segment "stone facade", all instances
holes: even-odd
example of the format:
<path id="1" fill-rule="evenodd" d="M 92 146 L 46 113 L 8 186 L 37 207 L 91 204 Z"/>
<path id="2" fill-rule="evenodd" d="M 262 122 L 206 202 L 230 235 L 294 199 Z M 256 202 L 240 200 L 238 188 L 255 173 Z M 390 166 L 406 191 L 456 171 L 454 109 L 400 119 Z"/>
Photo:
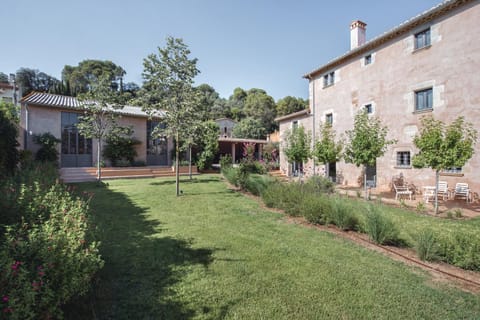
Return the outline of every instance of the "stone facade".
<path id="1" fill-rule="evenodd" d="M 397 139 L 397 143 L 389 147 L 385 155 L 377 160 L 375 179 L 379 188 L 390 189 L 392 179 L 402 174 L 407 181 L 419 186 L 432 185 L 434 181 L 434 172 L 430 169 L 414 169 L 406 160 L 407 154 L 411 158 L 417 151 L 413 144 L 413 138 L 419 130 L 420 120 L 424 115 L 432 115 L 448 124 L 458 116 L 464 116 L 480 132 L 480 78 L 477 71 L 480 67 L 480 42 L 477 38 L 480 33 L 480 1 L 447 1 L 402 24 L 391 31 L 371 40 L 305 76 L 309 81 L 309 94 L 311 114 L 291 117 L 279 121 L 281 136 L 296 120 L 310 131 L 329 118 L 337 135 L 352 129 L 355 114 L 367 108 L 373 116 L 377 116 L 389 130 L 389 138 Z M 456 182 L 467 182 L 474 191 L 480 192 L 480 150 L 477 144 L 475 156 L 457 173 L 442 173 L 441 179 L 453 187 Z M 363 173 L 361 169 L 341 161 L 336 164 L 338 182 L 346 185 L 357 186 Z M 281 170 L 288 172 L 287 164 L 282 153 L 281 158 Z M 421 35 L 428 37 L 428 41 L 422 44 Z M 313 163 L 307 163 L 306 168 L 311 168 Z M 422 101 L 428 104 L 422 109 Z M 324 168 L 319 168 L 320 174 Z"/>

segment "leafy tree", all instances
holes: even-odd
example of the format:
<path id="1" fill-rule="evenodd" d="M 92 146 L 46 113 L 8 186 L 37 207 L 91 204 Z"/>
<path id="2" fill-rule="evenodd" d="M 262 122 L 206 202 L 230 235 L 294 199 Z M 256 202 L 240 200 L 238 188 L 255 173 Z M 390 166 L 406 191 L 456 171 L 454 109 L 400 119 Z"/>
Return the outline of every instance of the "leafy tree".
<path id="1" fill-rule="evenodd" d="M 20 112 L 19 107 L 16 106 L 12 103 L 0 100 L 0 112 L 2 112 L 7 119 L 13 122 L 18 125 L 20 120 L 19 116 Z"/>
<path id="2" fill-rule="evenodd" d="M 141 93 L 141 101 L 147 111 L 151 113 L 160 110 L 165 110 L 166 114 L 163 120 L 166 125 L 166 128 L 159 128 L 155 133 L 163 136 L 174 137 L 175 143 L 176 195 L 180 196 L 179 183 L 179 160 L 180 150 L 186 148 L 191 142 L 191 131 L 199 126 L 201 120 L 198 116 L 199 109 L 198 102 L 199 98 L 198 93 L 193 87 L 193 79 L 199 72 L 196 65 L 197 63 L 197 58 L 189 59 L 190 51 L 187 45 L 179 38 L 167 37 L 165 48 L 158 48 L 158 54 L 151 54 L 143 60 L 144 69 L 143 73 L 144 83 Z"/>
<path id="3" fill-rule="evenodd" d="M 397 140 L 389 140 L 386 138 L 388 131 L 388 127 L 383 127 L 381 121 L 376 117 L 369 117 L 366 112 L 361 112 L 356 115 L 354 121 L 354 129 L 346 131 L 348 141 L 345 147 L 344 157 L 347 163 L 354 163 L 357 167 L 362 166 L 364 167 L 364 181 L 365 199 L 367 199 L 367 195 L 366 172 L 367 166 L 375 166 L 377 158 L 383 156 L 389 145 L 395 143 Z"/>
<path id="4" fill-rule="evenodd" d="M 197 163 L 198 168 L 201 170 L 208 168 L 210 168 L 217 153 L 219 148 L 218 141 L 219 126 L 215 122 L 210 120 L 203 124 L 202 145 L 201 144 L 202 150 L 199 156 Z"/>
<path id="5" fill-rule="evenodd" d="M 232 133 L 235 138 L 256 139 L 265 139 L 266 131 L 262 124 L 261 120 L 252 118 L 251 116 L 240 121 L 233 129 Z"/>
<path id="6" fill-rule="evenodd" d="M 325 173 L 328 178 L 328 164 L 339 161 L 341 159 L 343 147 L 343 140 L 336 141 L 336 136 L 335 132 L 330 124 L 326 123 L 320 126 L 320 137 L 315 143 L 313 154 L 316 160 L 326 166 L 326 171 Z"/>
<path id="7" fill-rule="evenodd" d="M 245 103 L 247 96 L 248 95 L 246 91 L 241 88 L 237 87 L 238 88 L 235 88 L 233 93 L 229 98 L 227 102 L 228 109 L 230 110 L 231 118 L 235 120 L 235 121 L 239 121 L 244 118 L 245 118 L 244 109 Z"/>
<path id="8" fill-rule="evenodd" d="M 116 91 L 122 89 L 122 79 L 126 72 L 123 68 L 108 60 L 83 60 L 76 66 L 65 65 L 62 71 L 62 80 L 69 84 L 72 95 L 76 96 L 79 94 L 88 92 L 100 79 L 105 77 L 109 79 L 111 88 Z"/>
<path id="9" fill-rule="evenodd" d="M 48 92 L 52 88 L 59 83 L 59 80 L 45 73 L 38 70 L 27 68 L 20 68 L 16 74 L 16 81 L 18 85 L 22 88 L 22 96 L 26 95 L 33 91 L 37 91 Z"/>
<path id="10" fill-rule="evenodd" d="M 122 161 L 126 161 L 126 165 L 132 165 L 134 159 L 137 155 L 137 153 L 134 146 L 140 144 L 140 142 L 132 137 L 133 131 L 132 127 L 125 127 L 123 134 L 117 134 L 117 132 L 112 133 L 107 136 L 106 141 L 107 145 L 105 147 L 103 151 L 103 156 L 111 161 L 112 166 L 120 166 Z"/>
<path id="11" fill-rule="evenodd" d="M 33 135 L 33 142 L 41 146 L 39 150 L 37 151 L 35 159 L 39 161 L 48 162 L 52 162 L 56 163 L 58 160 L 58 152 L 55 146 L 62 141 L 49 132 L 45 133 L 36 135 Z"/>
<path id="12" fill-rule="evenodd" d="M 0 150 L 2 150 L 0 153 L 0 177 L 8 176 L 13 174 L 19 160 L 19 154 L 17 149 L 18 145 L 17 138 L 18 134 L 17 127 L 14 122 L 10 119 L 10 115 L 6 113 L 4 108 L 0 108 Z"/>
<path id="13" fill-rule="evenodd" d="M 306 132 L 303 126 L 300 126 L 286 131 L 285 136 L 283 148 L 283 152 L 287 158 L 288 162 L 293 164 L 296 163 L 304 163 L 309 159 L 311 155 L 311 151 L 310 147 L 311 143 L 311 136 L 309 132 Z"/>
<path id="14" fill-rule="evenodd" d="M 8 75 L 2 72 L 0 72 L 0 83 L 9 83 L 9 79 Z"/>
<path id="15" fill-rule="evenodd" d="M 414 142 L 415 146 L 419 149 L 419 153 L 414 156 L 412 160 L 413 166 L 417 168 L 432 168 L 435 172 L 435 180 L 436 190 L 438 190 L 439 172 L 454 167 L 462 167 L 474 155 L 474 148 L 477 138 L 477 130 L 474 129 L 473 124 L 465 121 L 464 117 L 459 117 L 450 124 L 446 126 L 441 120 L 435 120 L 433 116 L 428 116 L 421 119 L 421 128 L 419 134 L 415 135 Z M 435 197 L 435 213 L 438 213 L 438 196 L 436 192 Z"/>
<path id="16" fill-rule="evenodd" d="M 258 89 L 249 90 L 245 101 L 244 110 L 244 114 L 248 117 L 252 117 L 256 119 L 260 119 L 263 127 L 267 132 L 271 132 L 277 127 L 274 120 L 276 115 L 275 103 L 272 97 L 267 94 L 264 90 Z"/>
<path id="17" fill-rule="evenodd" d="M 100 78 L 98 83 L 93 83 L 89 92 L 79 95 L 78 98 L 84 109 L 84 115 L 80 117 L 80 121 L 77 125 L 78 132 L 87 138 L 92 138 L 97 140 L 97 180 L 101 182 L 101 166 L 102 144 L 103 140 L 108 136 L 128 134 L 130 129 L 119 125 L 116 120 L 119 115 L 114 111 L 123 108 L 124 103 L 123 98 L 118 91 L 113 90 L 111 86 L 111 80 L 108 74 Z"/>
<path id="18" fill-rule="evenodd" d="M 289 114 L 303 110 L 307 108 L 308 106 L 308 101 L 301 98 L 296 98 L 291 96 L 287 96 L 282 99 L 278 100 L 276 104 L 276 112 L 277 116 L 281 116 Z"/>

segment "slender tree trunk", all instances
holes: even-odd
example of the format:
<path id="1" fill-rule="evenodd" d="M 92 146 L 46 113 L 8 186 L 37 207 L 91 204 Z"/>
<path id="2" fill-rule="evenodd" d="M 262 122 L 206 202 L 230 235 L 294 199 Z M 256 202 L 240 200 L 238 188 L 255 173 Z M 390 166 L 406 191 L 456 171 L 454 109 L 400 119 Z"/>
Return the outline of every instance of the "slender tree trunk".
<path id="1" fill-rule="evenodd" d="M 101 156 L 101 139 L 98 139 L 97 148 L 97 181 L 100 182 L 101 180 L 101 166 L 100 162 Z"/>
<path id="2" fill-rule="evenodd" d="M 438 214 L 438 194 L 439 176 L 439 170 L 436 170 L 435 181 L 435 214 Z"/>
<path id="3" fill-rule="evenodd" d="M 192 148 L 190 144 L 189 147 L 189 179 L 192 180 Z"/>
<path id="4" fill-rule="evenodd" d="M 176 135 L 176 156 L 175 163 L 176 181 L 176 196 L 179 196 L 180 194 L 179 181 L 179 139 L 178 132 Z"/>
<path id="5" fill-rule="evenodd" d="M 364 194 L 365 200 L 368 200 L 367 183 L 367 165 L 364 165 Z"/>

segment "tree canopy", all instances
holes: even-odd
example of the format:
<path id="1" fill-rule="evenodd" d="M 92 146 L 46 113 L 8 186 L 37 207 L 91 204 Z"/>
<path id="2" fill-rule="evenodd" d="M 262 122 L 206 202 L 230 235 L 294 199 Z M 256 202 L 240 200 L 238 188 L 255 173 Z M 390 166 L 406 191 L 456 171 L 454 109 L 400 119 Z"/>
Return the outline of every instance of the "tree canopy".
<path id="1" fill-rule="evenodd" d="M 251 117 L 246 117 L 248 118 L 243 119 L 238 123 L 235 126 L 232 133 L 235 138 L 256 139 L 265 139 L 266 131 L 260 119 L 256 119 Z"/>
<path id="2" fill-rule="evenodd" d="M 108 60 L 87 60 L 82 61 L 76 66 L 65 65 L 62 71 L 62 80 L 67 83 L 70 88 L 71 94 L 75 96 L 81 93 L 85 93 L 91 90 L 92 86 L 102 78 L 106 78 L 110 80 L 110 85 L 114 90 L 118 90 L 122 88 L 122 81 L 123 77 L 126 73 L 123 68 Z"/>
<path id="3" fill-rule="evenodd" d="M 22 96 L 25 96 L 31 92 L 36 91 L 47 92 L 61 81 L 45 73 L 35 69 L 25 68 L 20 68 L 16 73 L 16 80 L 17 84 L 21 87 L 22 91 Z"/>
<path id="4" fill-rule="evenodd" d="M 306 132 L 304 126 L 300 126 L 286 131 L 284 140 L 283 145 L 283 152 L 287 158 L 288 162 L 293 163 L 293 162 L 302 163 L 306 162 L 310 158 L 311 154 L 311 150 L 310 146 L 311 142 L 311 137 L 310 133 Z"/>
<path id="5" fill-rule="evenodd" d="M 0 83 L 7 83 L 9 82 L 9 78 L 8 75 L 2 72 L 0 72 Z"/>
<path id="6" fill-rule="evenodd" d="M 463 167 L 466 163 L 474 154 L 474 146 L 476 143 L 478 134 L 471 123 L 465 121 L 464 117 L 457 117 L 451 124 L 447 125 L 441 121 L 436 119 L 432 116 L 426 116 L 421 119 L 421 128 L 419 133 L 415 136 L 414 141 L 415 146 L 420 150 L 413 158 L 412 163 L 415 168 L 432 168 L 436 174 L 436 191 L 438 189 L 439 171 L 457 167 Z M 435 199 L 435 212 L 438 213 L 438 197 L 436 194 Z"/>
<path id="7" fill-rule="evenodd" d="M 301 98 L 298 98 L 290 96 L 287 96 L 283 98 L 278 100 L 276 104 L 276 115 L 278 116 L 282 116 L 303 110 L 307 108 L 308 106 L 308 100 L 305 100 Z"/>
<path id="8" fill-rule="evenodd" d="M 320 126 L 320 137 L 315 143 L 313 154 L 317 161 L 323 164 L 326 164 L 339 161 L 342 155 L 343 145 L 343 139 L 336 140 L 336 134 L 331 125 L 327 123 L 325 123 Z"/>

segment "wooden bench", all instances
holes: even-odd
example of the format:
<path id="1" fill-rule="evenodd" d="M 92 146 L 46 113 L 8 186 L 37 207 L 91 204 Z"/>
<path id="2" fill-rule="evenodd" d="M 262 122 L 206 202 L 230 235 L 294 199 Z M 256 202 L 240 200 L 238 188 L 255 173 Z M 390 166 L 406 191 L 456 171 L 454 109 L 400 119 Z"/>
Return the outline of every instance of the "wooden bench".
<path id="1" fill-rule="evenodd" d="M 393 183 L 396 195 L 395 198 L 397 201 L 399 197 L 408 195 L 410 200 L 412 200 L 412 192 L 408 187 L 408 185 L 401 185 L 403 186 L 398 185 L 395 183 Z"/>

